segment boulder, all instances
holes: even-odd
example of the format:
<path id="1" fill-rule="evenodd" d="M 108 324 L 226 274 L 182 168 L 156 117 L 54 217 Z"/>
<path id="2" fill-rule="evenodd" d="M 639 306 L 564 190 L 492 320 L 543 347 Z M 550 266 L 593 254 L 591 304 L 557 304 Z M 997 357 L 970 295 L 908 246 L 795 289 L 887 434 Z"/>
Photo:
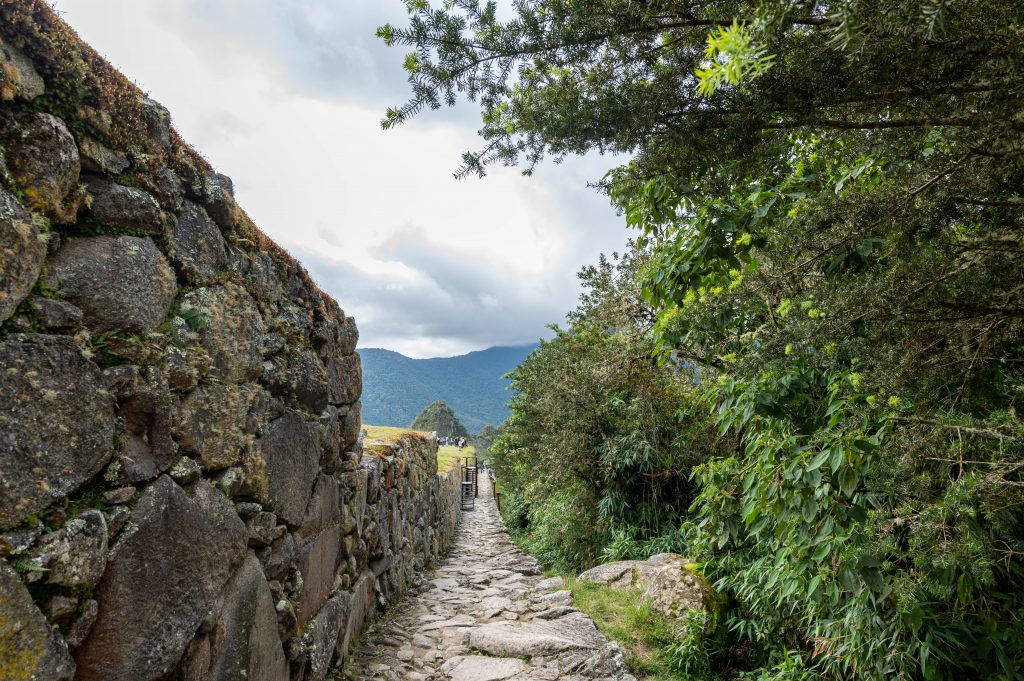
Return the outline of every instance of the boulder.
<path id="1" fill-rule="evenodd" d="M 84 356 L 70 336 L 11 335 L 0 344 L 0 441 L 0 511 L 0 528 L 12 527 L 26 517 L 45 508 L 53 502 L 76 491 L 105 465 L 112 451 L 115 421 L 112 402 L 99 368 Z"/>
<path id="2" fill-rule="evenodd" d="M 100 178 L 91 178 L 87 186 L 92 199 L 90 206 L 90 212 L 97 221 L 105 225 L 130 229 L 147 234 L 157 236 L 163 235 L 168 227 L 169 221 L 152 195 L 139 189 L 118 184 Z"/>
<path id="3" fill-rule="evenodd" d="M 695 611 L 704 615 L 704 632 L 711 633 L 716 629 L 719 618 L 719 605 L 716 593 L 710 584 L 702 577 L 691 572 L 683 561 L 673 561 L 655 575 L 644 593 L 644 599 L 649 601 L 653 610 L 678 621 L 681 627 L 685 628 L 689 611 Z"/>
<path id="4" fill-rule="evenodd" d="M 4 101 L 10 101 L 15 98 L 30 101 L 45 93 L 45 82 L 35 69 L 30 59 L 2 38 L 0 38 L 0 98 Z"/>
<path id="5" fill-rule="evenodd" d="M 14 571 L 5 561 L 0 560 L 0 677 L 6 681 L 47 681 L 70 680 L 75 674 L 75 665 L 62 638 L 50 625 L 34 603 L 31 596 Z"/>
<path id="6" fill-rule="evenodd" d="M 215 282 L 225 268 L 227 261 L 223 237 L 217 227 L 203 208 L 191 202 L 185 201 L 168 241 L 170 258 L 184 275 L 195 283 L 207 285 Z"/>
<path id="7" fill-rule="evenodd" d="M 181 180 L 171 168 L 165 166 L 156 171 L 149 179 L 150 183 L 149 188 L 162 207 L 170 211 L 177 212 L 183 204 L 184 190 Z"/>
<path id="8" fill-rule="evenodd" d="M 645 561 L 637 560 L 618 561 L 597 566 L 578 575 L 580 581 L 609 586 L 620 589 L 639 588 L 646 588 L 657 574 L 668 565 L 689 562 L 684 557 L 677 554 L 657 554 Z"/>
<path id="9" fill-rule="evenodd" d="M 298 542 L 302 544 L 310 538 L 331 527 L 338 525 L 341 517 L 339 488 L 337 479 L 329 475 L 319 475 L 301 525 L 297 528 L 295 535 Z"/>
<path id="10" fill-rule="evenodd" d="M 183 297 L 182 312 L 194 319 L 193 326 L 198 328 L 199 342 L 213 360 L 212 375 L 222 380 L 232 382 L 245 382 L 255 380 L 262 371 L 262 357 L 260 351 L 260 340 L 264 333 L 263 319 L 255 302 L 245 289 L 231 281 L 223 285 L 197 289 Z"/>
<path id="11" fill-rule="evenodd" d="M 227 499 L 207 482 L 199 480 L 190 496 L 168 477 L 163 475 L 147 488 L 132 511 L 131 526 L 113 548 L 106 571 L 94 594 L 99 605 L 97 618 L 87 639 L 77 651 L 78 681 L 153 681 L 167 677 L 174 667 L 246 553 L 246 529 Z"/>
<path id="12" fill-rule="evenodd" d="M 260 563 L 249 553 L 236 573 L 224 588 L 217 608 L 218 618 L 210 634 L 210 666 L 207 680 L 212 681 L 289 681 L 288 665 L 278 633 L 277 615 L 269 586 L 260 568 Z"/>
<path id="13" fill-rule="evenodd" d="M 208 469 L 220 469 L 236 465 L 240 460 L 242 451 L 250 439 L 245 432 L 247 418 L 255 399 L 254 388 L 217 382 L 203 384 L 194 390 L 179 405 L 176 412 L 174 432 L 185 451 L 199 458 L 203 466 Z"/>
<path id="14" fill-rule="evenodd" d="M 129 333 L 145 333 L 155 328 L 166 318 L 176 294 L 176 280 L 173 270 L 151 240 L 147 238 L 105 235 L 96 237 L 71 239 L 48 261 L 48 283 L 69 301 L 83 310 L 85 324 L 94 332 L 117 331 Z"/>
<path id="15" fill-rule="evenodd" d="M 108 540 L 108 529 L 102 512 L 90 509 L 69 520 L 63 528 L 44 536 L 26 556 L 26 563 L 41 571 L 30 571 L 26 577 L 32 582 L 45 578 L 46 583 L 75 588 L 80 587 L 91 589 L 98 583 L 105 569 Z"/>
<path id="16" fill-rule="evenodd" d="M 290 526 L 297 526 L 302 522 L 319 470 L 319 450 L 318 443 L 311 433 L 311 424 L 307 424 L 296 412 L 287 411 L 284 415 L 268 424 L 264 435 L 246 458 L 245 463 L 247 484 L 256 499 Z"/>
<path id="17" fill-rule="evenodd" d="M 48 113 L 39 113 L 10 144 L 11 169 L 30 206 L 44 213 L 58 224 L 70 224 L 75 222 L 80 201 L 78 184 L 81 166 L 79 152 L 74 140 L 63 121 Z"/>
<path id="18" fill-rule="evenodd" d="M 204 190 L 206 198 L 205 206 L 207 211 L 217 224 L 224 230 L 231 230 L 237 226 L 241 212 L 235 201 L 232 181 L 225 174 L 211 173 L 205 177 Z"/>
<path id="19" fill-rule="evenodd" d="M 41 232 L 30 214 L 17 200 L 12 194 L 0 187 L 0 322 L 7 320 L 14 312 L 23 299 L 29 294 L 36 282 L 46 255 L 46 244 Z"/>

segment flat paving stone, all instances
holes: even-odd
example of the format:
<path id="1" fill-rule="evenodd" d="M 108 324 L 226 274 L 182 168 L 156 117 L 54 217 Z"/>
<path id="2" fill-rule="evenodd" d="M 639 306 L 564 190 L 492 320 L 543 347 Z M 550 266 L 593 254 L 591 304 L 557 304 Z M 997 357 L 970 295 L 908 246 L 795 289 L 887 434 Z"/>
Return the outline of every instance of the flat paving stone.
<path id="1" fill-rule="evenodd" d="M 572 606 L 571 593 L 564 590 L 561 578 L 543 578 L 538 561 L 522 553 L 509 538 L 492 496 L 489 481 L 480 478 L 480 495 L 473 510 L 462 513 L 456 538 L 446 557 L 422 582 L 424 586 L 369 629 L 352 656 L 350 665 L 333 678 L 354 681 L 405 679 L 412 681 L 580 681 L 597 678 L 607 681 L 636 681 L 626 668 L 620 646 L 606 639 L 587 616 Z"/>

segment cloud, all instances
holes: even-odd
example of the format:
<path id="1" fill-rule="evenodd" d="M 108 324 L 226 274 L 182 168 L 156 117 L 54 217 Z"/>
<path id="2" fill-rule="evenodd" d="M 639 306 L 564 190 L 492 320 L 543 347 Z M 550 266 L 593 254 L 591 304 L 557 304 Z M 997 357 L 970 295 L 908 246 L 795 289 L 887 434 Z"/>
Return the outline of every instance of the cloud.
<path id="1" fill-rule="evenodd" d="M 617 160 L 592 156 L 541 166 L 533 177 L 523 177 L 516 168 L 495 168 L 486 179 L 453 180 L 462 151 L 479 146 L 474 125 L 461 113 L 439 116 L 430 111 L 396 130 L 381 131 L 379 124 L 384 105 L 402 101 L 408 92 L 397 51 L 388 49 L 372 35 L 377 25 L 405 18 L 400 0 L 175 0 L 60 0 L 65 19 L 91 44 L 172 111 L 176 128 L 220 170 L 233 178 L 238 200 L 264 231 L 304 262 L 322 287 L 358 318 L 363 346 L 389 347 L 417 357 L 465 352 L 493 345 L 533 341 L 575 304 L 579 289 L 574 273 L 601 253 L 622 249 L 628 234 L 604 197 L 586 187 Z"/>

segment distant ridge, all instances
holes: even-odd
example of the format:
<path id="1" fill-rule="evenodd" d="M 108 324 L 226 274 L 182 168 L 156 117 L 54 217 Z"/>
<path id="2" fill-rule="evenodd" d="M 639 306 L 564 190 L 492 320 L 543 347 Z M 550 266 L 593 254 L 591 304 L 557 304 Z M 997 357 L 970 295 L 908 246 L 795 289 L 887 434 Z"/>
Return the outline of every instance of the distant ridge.
<path id="1" fill-rule="evenodd" d="M 359 349 L 363 368 L 363 422 L 367 424 L 405 427 L 430 403 L 442 400 L 453 409 L 461 422 L 474 434 L 485 424 L 497 425 L 510 415 L 506 405 L 511 396 L 506 387 L 509 382 L 501 377 L 513 369 L 536 348 L 536 344 L 519 346 L 499 346 L 454 357 L 421 359 L 413 359 L 394 351 L 377 348 Z"/>

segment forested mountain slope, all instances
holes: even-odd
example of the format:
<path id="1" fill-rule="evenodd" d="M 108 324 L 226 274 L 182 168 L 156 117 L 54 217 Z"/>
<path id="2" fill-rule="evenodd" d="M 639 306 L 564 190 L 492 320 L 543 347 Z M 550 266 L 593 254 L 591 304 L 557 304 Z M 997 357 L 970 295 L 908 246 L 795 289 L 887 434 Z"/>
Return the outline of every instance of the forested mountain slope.
<path id="1" fill-rule="evenodd" d="M 423 408 L 432 402 L 443 399 L 472 433 L 488 423 L 496 425 L 508 417 L 509 411 L 505 405 L 510 396 L 505 389 L 509 382 L 502 377 L 518 365 L 537 345 L 512 347 L 494 347 L 454 357 L 414 359 L 393 351 L 376 348 L 359 349 L 362 358 L 364 383 L 363 402 L 363 422 L 378 425 L 407 426 Z"/>

